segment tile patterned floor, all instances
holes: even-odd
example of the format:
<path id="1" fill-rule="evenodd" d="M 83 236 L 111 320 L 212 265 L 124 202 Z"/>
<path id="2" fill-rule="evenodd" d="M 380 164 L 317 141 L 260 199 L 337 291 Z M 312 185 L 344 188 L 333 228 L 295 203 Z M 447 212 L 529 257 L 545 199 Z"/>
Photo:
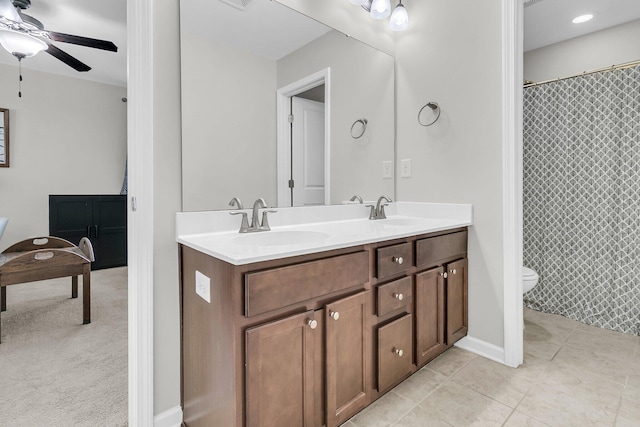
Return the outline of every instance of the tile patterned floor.
<path id="1" fill-rule="evenodd" d="M 343 427 L 438 427 L 442 426 L 569 427 L 633 427 L 640 427 L 640 337 L 596 328 L 556 315 L 541 313 L 525 308 L 525 363 L 516 370 L 457 348 L 452 348 L 343 425 Z"/>

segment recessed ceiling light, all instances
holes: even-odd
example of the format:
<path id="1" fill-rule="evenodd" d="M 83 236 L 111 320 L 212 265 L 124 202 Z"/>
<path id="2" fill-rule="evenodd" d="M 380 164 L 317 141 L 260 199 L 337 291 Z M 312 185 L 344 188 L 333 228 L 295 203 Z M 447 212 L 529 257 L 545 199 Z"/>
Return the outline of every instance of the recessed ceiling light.
<path id="1" fill-rule="evenodd" d="M 593 14 L 585 14 L 577 17 L 572 20 L 573 23 L 576 24 L 584 23 L 591 20 L 594 16 Z"/>

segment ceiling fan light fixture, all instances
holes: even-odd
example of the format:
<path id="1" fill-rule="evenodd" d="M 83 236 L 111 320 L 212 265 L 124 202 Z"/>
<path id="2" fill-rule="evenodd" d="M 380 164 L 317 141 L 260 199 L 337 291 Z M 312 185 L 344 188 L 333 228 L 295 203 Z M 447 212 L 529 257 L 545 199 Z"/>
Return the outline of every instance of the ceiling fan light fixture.
<path id="1" fill-rule="evenodd" d="M 14 56 L 18 57 L 20 59 L 27 57 L 31 57 L 42 51 L 47 49 L 48 45 L 43 41 L 37 38 L 27 34 L 15 31 L 2 29 L 4 30 L 0 30 L 0 45 L 6 50 Z"/>
<path id="2" fill-rule="evenodd" d="M 409 20 L 408 14 L 406 9 L 400 0 L 398 4 L 393 11 L 389 23 L 389 28 L 393 31 L 403 31 L 408 28 Z"/>

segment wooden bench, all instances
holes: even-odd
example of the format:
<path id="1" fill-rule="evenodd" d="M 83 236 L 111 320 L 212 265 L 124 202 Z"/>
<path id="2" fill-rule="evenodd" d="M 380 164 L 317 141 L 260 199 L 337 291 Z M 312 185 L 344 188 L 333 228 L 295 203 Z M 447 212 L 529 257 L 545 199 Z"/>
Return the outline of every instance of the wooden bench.
<path id="1" fill-rule="evenodd" d="M 0 311 L 6 311 L 6 286 L 23 283 L 63 277 L 72 276 L 72 298 L 78 298 L 78 276 L 83 275 L 83 324 L 90 324 L 90 281 L 91 263 L 94 259 L 93 249 L 90 240 L 84 237 L 77 246 L 70 242 L 60 238 L 47 236 L 28 239 L 12 245 L 0 254 Z"/>

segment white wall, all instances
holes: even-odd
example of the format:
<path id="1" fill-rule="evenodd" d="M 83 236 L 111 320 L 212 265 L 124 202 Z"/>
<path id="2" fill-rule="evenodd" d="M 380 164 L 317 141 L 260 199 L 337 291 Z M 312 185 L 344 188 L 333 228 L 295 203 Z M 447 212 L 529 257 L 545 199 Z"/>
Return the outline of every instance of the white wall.
<path id="1" fill-rule="evenodd" d="M 119 194 L 123 181 L 126 158 L 126 122 L 127 104 L 121 101 L 126 95 L 126 88 L 30 70 L 23 68 L 22 97 L 18 98 L 18 66 L 0 65 L 0 106 L 10 110 L 10 168 L 0 168 L 0 216 L 9 217 L 9 224 L 0 243 L 0 251 L 16 242 L 30 237 L 49 234 L 48 199 L 49 194 Z"/>
<path id="2" fill-rule="evenodd" d="M 187 211 L 229 209 L 227 203 L 234 197 L 238 197 L 249 207 L 253 200 L 262 197 L 272 206 L 276 204 L 276 62 L 217 42 L 207 40 L 190 32 L 183 31 L 181 35 L 182 43 L 182 119 L 183 209 Z"/>
<path id="3" fill-rule="evenodd" d="M 396 52 L 397 70 L 397 146 L 398 161 L 411 158 L 413 177 L 397 178 L 398 200 L 413 201 L 472 203 L 474 212 L 474 226 L 469 229 L 469 336 L 503 348 L 503 217 L 501 91 L 501 28 L 501 2 L 479 2 L 471 0 L 452 2 L 430 0 L 407 3 L 412 25 L 408 31 L 397 36 Z M 438 102 L 442 111 L 440 119 L 431 127 L 421 127 L 417 121 L 418 110 L 429 101 Z"/>
<path id="4" fill-rule="evenodd" d="M 574 75 L 587 71 L 633 61 L 640 60 L 640 20 L 636 20 L 624 24 L 527 52 L 524 56 L 524 79 L 537 82 Z"/>

